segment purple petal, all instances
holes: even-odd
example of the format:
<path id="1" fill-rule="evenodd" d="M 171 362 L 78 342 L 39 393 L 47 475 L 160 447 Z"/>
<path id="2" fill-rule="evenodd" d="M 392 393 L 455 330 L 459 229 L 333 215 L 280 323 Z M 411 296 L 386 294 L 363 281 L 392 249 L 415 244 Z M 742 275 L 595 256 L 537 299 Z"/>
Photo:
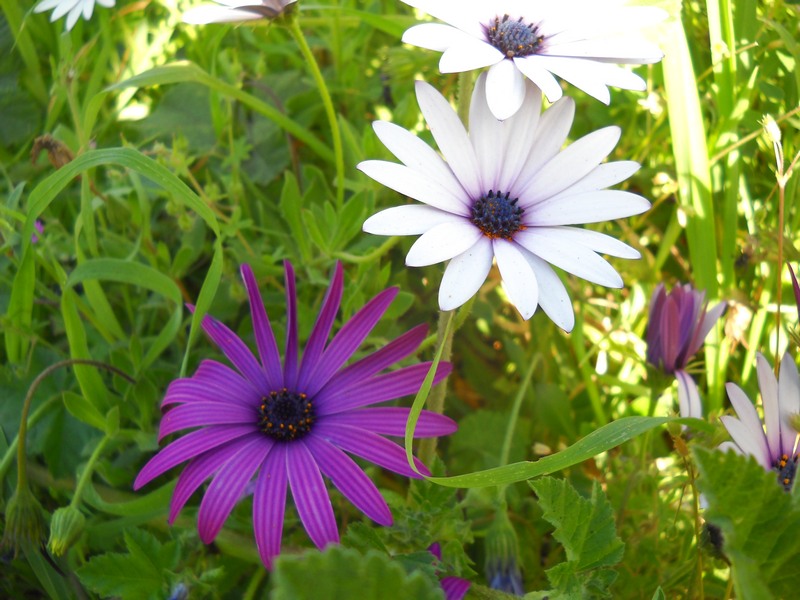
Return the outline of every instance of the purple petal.
<path id="1" fill-rule="evenodd" d="M 393 521 L 389 507 L 373 482 L 352 459 L 334 445 L 314 435 L 308 437 L 303 441 L 312 454 L 323 474 L 328 477 L 341 493 L 363 513 L 376 522 L 384 526 L 390 526 Z"/>
<path id="2" fill-rule="evenodd" d="M 339 535 L 330 499 L 321 474 L 313 456 L 304 443 L 292 443 L 287 450 L 287 469 L 289 482 L 297 511 L 301 521 L 314 544 L 321 549 L 330 543 L 338 543 Z"/>
<path id="3" fill-rule="evenodd" d="M 259 353 L 270 391 L 282 388 L 283 379 L 278 346 L 267 314 L 264 305 L 262 297 L 252 270 L 248 264 L 242 264 L 240 270 L 249 298 L 250 309 L 254 332 Z"/>
<path id="4" fill-rule="evenodd" d="M 790 419 L 793 414 L 797 414 L 800 409 L 800 383 L 796 366 L 791 356 L 786 352 L 781 361 L 778 388 L 779 415 L 781 440 L 780 444 L 781 454 L 790 457 L 794 454 L 794 448 L 799 433 L 791 427 Z"/>
<path id="5" fill-rule="evenodd" d="M 215 403 L 226 406 L 234 403 L 239 406 L 252 406 L 258 403 L 261 396 L 253 387 L 236 372 L 216 362 L 218 367 L 227 371 L 223 377 L 211 378 L 200 374 L 200 368 L 194 377 L 173 380 L 170 384 L 162 403 L 162 407 L 178 403 Z M 203 361 L 208 364 L 214 361 Z"/>
<path id="6" fill-rule="evenodd" d="M 661 327 L 662 331 L 662 352 L 664 363 L 663 368 L 669 373 L 673 372 L 676 367 L 676 361 L 680 348 L 679 308 L 676 300 L 673 296 L 669 296 L 666 301 L 662 315 Z"/>
<path id="7" fill-rule="evenodd" d="M 410 408 L 394 407 L 378 407 L 351 411 L 330 416 L 327 421 L 337 425 L 341 424 L 364 429 L 380 435 L 386 435 L 402 437 L 405 435 L 405 430 Z M 420 415 L 415 432 L 414 438 L 435 437 L 453 434 L 458 427 L 455 421 L 443 415 L 424 410 Z"/>
<path id="8" fill-rule="evenodd" d="M 185 504 L 200 485 L 214 473 L 233 456 L 256 439 L 263 439 L 263 435 L 259 431 L 232 442 L 224 447 L 211 450 L 193 459 L 189 462 L 180 475 L 171 499 L 168 522 L 172 525 Z"/>
<path id="9" fill-rule="evenodd" d="M 467 593 L 471 585 L 471 582 L 465 579 L 454 577 L 443 577 L 440 583 L 443 591 L 444 591 L 446 600 L 462 600 Z"/>
<path id="10" fill-rule="evenodd" d="M 198 514 L 198 532 L 201 540 L 205 543 L 211 543 L 219 532 L 233 508 L 240 498 L 245 487 L 252 478 L 274 444 L 269 442 L 262 437 L 245 446 L 221 468 L 210 484 L 201 502 Z"/>
<path id="11" fill-rule="evenodd" d="M 297 376 L 298 344 L 297 321 L 296 286 L 294 269 L 287 259 L 284 263 L 287 310 L 287 320 L 286 347 L 284 361 L 284 384 L 287 388 L 294 389 L 296 384 Z"/>
<path id="12" fill-rule="evenodd" d="M 163 415 L 159 430 L 159 442 L 167 435 L 186 428 L 215 425 L 257 423 L 258 419 L 258 412 L 255 406 L 248 407 L 232 403 L 224 404 L 217 402 L 194 402 L 190 404 L 179 406 L 169 410 Z"/>
<path id="13" fill-rule="evenodd" d="M 202 321 L 202 327 L 207 334 L 246 379 L 256 388 L 268 388 L 267 381 L 263 370 L 250 351 L 241 339 L 225 325 L 207 314 Z M 190 311 L 194 312 L 194 306 L 188 305 Z"/>
<path id="14" fill-rule="evenodd" d="M 356 455 L 384 468 L 408 477 L 417 478 L 422 478 L 410 468 L 403 448 L 396 444 L 374 433 L 361 429 L 344 425 L 330 424 L 326 421 L 318 424 L 315 433 L 321 437 L 331 442 L 343 450 Z M 415 464 L 420 473 L 427 476 L 431 472 L 415 457 Z"/>
<path id="15" fill-rule="evenodd" d="M 323 392 L 315 397 L 319 416 L 336 414 L 356 408 L 390 400 L 417 393 L 432 363 L 424 362 L 374 377 L 367 381 L 359 383 L 348 388 L 329 393 Z M 434 385 L 443 380 L 452 371 L 452 365 L 448 363 L 439 363 L 434 379 Z"/>
<path id="16" fill-rule="evenodd" d="M 441 561 L 442 559 L 441 546 L 439 542 L 434 542 L 429 546 L 427 550 L 435 556 L 437 560 Z"/>
<path id="17" fill-rule="evenodd" d="M 800 321 L 800 285 L 790 264 L 787 263 L 790 273 L 792 281 L 793 288 L 798 314 L 798 318 Z"/>
<path id="18" fill-rule="evenodd" d="M 318 317 L 305 348 L 302 359 L 297 389 L 306 389 L 309 383 L 308 379 L 310 374 L 314 369 L 323 351 L 341 302 L 343 287 L 343 272 L 342 263 L 337 261 L 334 275 L 329 286 Z"/>
<path id="19" fill-rule="evenodd" d="M 287 486 L 286 459 L 286 444 L 276 444 L 263 462 L 258 477 L 254 494 L 253 505 L 253 524 L 255 539 L 261 559 L 267 569 L 272 569 L 272 559 L 280 553 L 282 533 L 283 529 Z"/>
<path id="20" fill-rule="evenodd" d="M 206 451 L 253 432 L 257 430 L 255 424 L 249 425 L 227 425 L 213 426 L 189 433 L 168 445 L 147 462 L 139 473 L 134 483 L 134 490 L 138 489 L 159 475 L 179 464 L 201 454 Z"/>
<path id="21" fill-rule="evenodd" d="M 333 394 L 359 383 L 391 365 L 405 358 L 413 353 L 423 341 L 428 331 L 427 325 L 423 324 L 408 331 L 379 350 L 348 366 L 335 375 L 320 391 L 317 395 L 324 394 Z"/>
<path id="22" fill-rule="evenodd" d="M 378 294 L 371 300 L 349 320 L 335 336 L 323 354 L 311 376 L 306 393 L 311 396 L 316 394 L 351 356 L 358 348 L 380 319 L 397 294 L 399 288 L 390 288 Z"/>

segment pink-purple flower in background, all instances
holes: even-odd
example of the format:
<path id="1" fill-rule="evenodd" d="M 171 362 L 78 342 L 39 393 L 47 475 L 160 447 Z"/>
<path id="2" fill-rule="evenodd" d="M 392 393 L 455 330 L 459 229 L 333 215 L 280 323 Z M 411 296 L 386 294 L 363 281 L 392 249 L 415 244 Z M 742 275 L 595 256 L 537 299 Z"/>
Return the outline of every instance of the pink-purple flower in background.
<path id="1" fill-rule="evenodd" d="M 440 584 L 445 595 L 446 600 L 462 600 L 467 593 L 471 585 L 470 581 L 462 578 L 451 576 L 447 576 L 440 579 Z M 428 551 L 432 553 L 438 561 L 442 560 L 441 546 L 437 541 L 428 547 Z"/>
<path id="2" fill-rule="evenodd" d="M 676 377 L 679 387 L 679 400 L 680 416 L 685 417 L 702 418 L 702 406 L 696 384 L 686 370 L 689 361 L 701 347 L 706 337 L 725 309 L 727 303 L 721 302 L 709 310 L 705 298 L 705 292 L 696 290 L 689 284 L 677 285 L 667 294 L 664 284 L 659 284 L 653 294 L 651 299 L 647 335 L 647 361 L 665 373 Z"/>
<path id="3" fill-rule="evenodd" d="M 209 315 L 203 319 L 203 329 L 237 370 L 213 360 L 204 360 L 192 377 L 172 381 L 162 404 L 166 409 L 160 425 L 159 438 L 189 428 L 198 428 L 168 444 L 144 466 L 133 485 L 137 489 L 180 463 L 188 462 L 177 481 L 168 516 L 171 524 L 190 497 L 207 479 L 212 478 L 198 509 L 198 532 L 204 543 L 211 543 L 253 479 L 253 529 L 260 556 L 267 569 L 280 552 L 287 490 L 291 490 L 298 515 L 312 541 L 320 548 L 339 541 L 338 530 L 323 475 L 366 516 L 383 525 L 392 524 L 391 512 L 376 486 L 348 454 L 354 455 L 408 477 L 420 477 L 409 467 L 403 448 L 381 436 L 404 436 L 409 409 L 398 407 L 365 407 L 417 393 L 430 367 L 430 363 L 415 364 L 386 373 L 381 372 L 414 353 L 426 335 L 427 326 L 417 326 L 370 355 L 345 366 L 395 298 L 397 287 L 379 293 L 350 319 L 327 344 L 343 294 L 343 270 L 339 262 L 302 356 L 298 356 L 297 309 L 294 268 L 286 261 L 287 336 L 283 362 L 252 269 L 246 264 L 240 269 L 248 293 L 259 362 L 236 334 Z M 416 431 L 418 438 L 452 434 L 458 426 L 446 417 L 423 410 Z M 452 368 L 444 362 L 438 368 L 434 382 L 442 381 Z M 428 475 L 426 467 L 417 460 L 418 471 Z"/>

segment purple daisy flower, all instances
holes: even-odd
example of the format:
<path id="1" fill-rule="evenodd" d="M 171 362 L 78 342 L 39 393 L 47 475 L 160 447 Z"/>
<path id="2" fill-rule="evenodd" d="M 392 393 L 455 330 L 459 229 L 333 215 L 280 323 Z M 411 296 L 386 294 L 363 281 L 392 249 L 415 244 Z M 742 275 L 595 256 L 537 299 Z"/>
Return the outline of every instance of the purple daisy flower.
<path id="1" fill-rule="evenodd" d="M 663 284 L 659 284 L 653 294 L 651 299 L 647 335 L 647 361 L 669 375 L 674 375 L 678 381 L 680 416 L 685 417 L 702 418 L 702 408 L 699 394 L 695 382 L 685 370 L 689 361 L 701 347 L 707 335 L 726 308 L 726 302 L 721 302 L 708 311 L 705 299 L 705 292 L 696 290 L 689 284 L 677 285 L 668 294 Z"/>
<path id="2" fill-rule="evenodd" d="M 440 584 L 445 596 L 446 600 L 462 600 L 467 593 L 471 585 L 470 581 L 462 578 L 451 576 L 447 576 L 440 579 Z M 437 541 L 428 547 L 428 551 L 435 556 L 438 561 L 442 560 L 441 546 Z"/>
<path id="3" fill-rule="evenodd" d="M 427 326 L 418 326 L 371 354 L 345 367 L 345 363 L 356 351 L 397 295 L 397 287 L 382 291 L 356 313 L 326 345 L 342 297 L 343 271 L 339 262 L 301 360 L 298 356 L 297 314 L 294 271 L 288 260 L 285 264 L 287 311 L 287 338 L 283 362 L 251 268 L 245 264 L 240 269 L 248 294 L 260 364 L 241 339 L 220 322 L 206 315 L 202 327 L 237 370 L 212 360 L 203 361 L 193 376 L 171 382 L 162 405 L 169 408 L 162 419 L 158 438 L 189 428 L 199 428 L 170 443 L 146 464 L 134 482 L 135 490 L 178 464 L 188 461 L 177 482 L 170 506 L 169 523 L 173 522 L 191 495 L 208 479 L 212 478 L 198 510 L 198 532 L 204 543 L 211 543 L 253 478 L 253 528 L 260 557 L 268 569 L 280 552 L 287 488 L 291 490 L 299 518 L 317 548 L 339 540 L 338 529 L 323 477 L 327 477 L 360 511 L 383 526 L 393 523 L 389 508 L 375 485 L 347 453 L 352 454 L 407 477 L 421 477 L 408 466 L 403 448 L 381 436 L 403 436 L 410 408 L 394 407 L 364 408 L 418 392 L 431 363 L 422 363 L 381 374 L 384 369 L 413 354 L 426 335 Z M 423 410 L 416 432 L 418 438 L 452 434 L 458 426 L 446 417 Z M 440 363 L 434 382 L 439 382 L 449 374 L 452 365 Z M 420 473 L 430 474 L 422 463 L 415 461 Z"/>
<path id="4" fill-rule="evenodd" d="M 765 470 L 774 470 L 777 474 L 779 482 L 787 491 L 791 489 L 800 457 L 800 448 L 796 449 L 799 434 L 791 426 L 789 420 L 791 416 L 800 412 L 800 379 L 796 366 L 788 353 L 783 356 L 780 369 L 780 376 L 777 380 L 765 357 L 759 353 L 757 357 L 757 372 L 764 413 L 764 427 L 753 404 L 742 390 L 733 383 L 726 383 L 728 396 L 738 417 L 723 415 L 720 419 L 734 441 L 721 444 L 719 449 L 736 451 L 740 454 L 753 456 Z"/>

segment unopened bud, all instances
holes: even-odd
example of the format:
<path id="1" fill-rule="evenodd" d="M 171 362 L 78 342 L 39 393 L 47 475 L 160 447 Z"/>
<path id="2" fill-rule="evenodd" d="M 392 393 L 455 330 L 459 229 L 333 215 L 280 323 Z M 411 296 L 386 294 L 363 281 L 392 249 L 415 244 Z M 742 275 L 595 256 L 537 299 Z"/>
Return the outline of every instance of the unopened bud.
<path id="1" fill-rule="evenodd" d="M 7 505 L 5 529 L 2 542 L 2 547 L 13 552 L 16 556 L 26 542 L 36 547 L 43 545 L 45 533 L 45 524 L 41 505 L 31 492 L 29 487 L 25 486 L 17 489 Z"/>
<path id="2" fill-rule="evenodd" d="M 86 520 L 83 514 L 77 508 L 70 506 L 60 508 L 55 511 L 52 517 L 50 531 L 50 536 L 48 542 L 48 548 L 54 556 L 61 556 L 69 549 L 80 535 L 84 529 Z"/>

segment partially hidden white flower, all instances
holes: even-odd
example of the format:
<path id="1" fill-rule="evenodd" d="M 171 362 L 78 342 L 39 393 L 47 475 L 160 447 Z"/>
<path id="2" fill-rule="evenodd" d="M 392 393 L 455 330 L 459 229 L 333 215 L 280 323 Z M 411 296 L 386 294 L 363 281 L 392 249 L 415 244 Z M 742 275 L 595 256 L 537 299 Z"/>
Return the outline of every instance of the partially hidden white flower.
<path id="1" fill-rule="evenodd" d="M 565 97 L 541 114 L 541 91 L 530 82 L 525 82 L 526 97 L 522 110 L 506 121 L 497 121 L 489 110 L 486 99 L 487 74 L 479 76 L 471 99 L 469 135 L 447 100 L 426 82 L 416 82 L 417 101 L 444 158 L 410 132 L 389 122 L 378 121 L 372 126 L 380 139 L 403 164 L 369 159 L 357 167 L 371 178 L 424 204 L 395 207 L 380 212 L 365 221 L 363 231 L 380 235 L 421 235 L 407 254 L 406 265 L 425 266 L 449 260 L 439 291 L 440 309 L 449 311 L 463 304 L 479 290 L 495 259 L 508 297 L 525 319 L 530 319 L 539 304 L 557 325 L 570 332 L 574 324 L 574 314 L 568 293 L 550 264 L 603 286 L 623 287 L 621 276 L 598 253 L 631 259 L 641 257 L 636 250 L 610 236 L 569 225 L 599 222 L 645 212 L 651 205 L 638 194 L 603 189 L 626 179 L 640 167 L 632 160 L 600 164 L 620 140 L 620 128 L 612 126 L 590 133 L 561 151 L 574 118 L 574 101 Z"/>
<path id="2" fill-rule="evenodd" d="M 719 449 L 736 451 L 741 454 L 753 456 L 765 470 L 772 470 L 777 473 L 779 482 L 788 491 L 791 487 L 795 477 L 800 451 L 797 447 L 798 435 L 788 420 L 794 415 L 800 413 L 800 379 L 795 363 L 788 353 L 783 356 L 777 381 L 765 357 L 759 353 L 757 357 L 757 372 L 764 413 L 764 428 L 753 404 L 742 390 L 733 383 L 726 383 L 728 396 L 738 417 L 723 415 L 720 419 L 728 431 L 733 441 L 721 444 Z"/>
<path id="3" fill-rule="evenodd" d="M 641 28 L 662 21 L 668 13 L 655 7 L 626 6 L 614 0 L 402 0 L 407 4 L 440 19 L 448 24 L 426 23 L 412 27 L 405 32 L 401 41 L 415 46 L 443 52 L 439 65 L 441 72 L 450 73 L 490 67 L 486 89 L 489 107 L 497 118 L 502 120 L 514 115 L 521 105 L 525 94 L 524 77 L 530 78 L 552 102 L 561 97 L 563 91 L 554 74 L 608 105 L 611 100 L 607 86 L 642 91 L 646 89 L 645 80 L 618 64 L 644 64 L 659 62 L 664 55 L 658 47 L 637 33 Z"/>
<path id="4" fill-rule="evenodd" d="M 228 23 L 262 19 L 272 19 L 276 18 L 288 10 L 298 0 L 214 0 L 217 4 L 207 3 L 191 9 L 184 13 L 182 20 L 186 23 L 193 24 Z"/>
<path id="5" fill-rule="evenodd" d="M 91 19 L 93 13 L 95 4 L 108 8 L 115 6 L 115 0 L 43 0 L 34 9 L 34 13 L 40 13 L 49 10 L 54 10 L 50 17 L 52 23 L 66 14 L 67 18 L 65 26 L 66 30 L 71 30 L 74 26 L 81 14 L 85 20 Z"/>

